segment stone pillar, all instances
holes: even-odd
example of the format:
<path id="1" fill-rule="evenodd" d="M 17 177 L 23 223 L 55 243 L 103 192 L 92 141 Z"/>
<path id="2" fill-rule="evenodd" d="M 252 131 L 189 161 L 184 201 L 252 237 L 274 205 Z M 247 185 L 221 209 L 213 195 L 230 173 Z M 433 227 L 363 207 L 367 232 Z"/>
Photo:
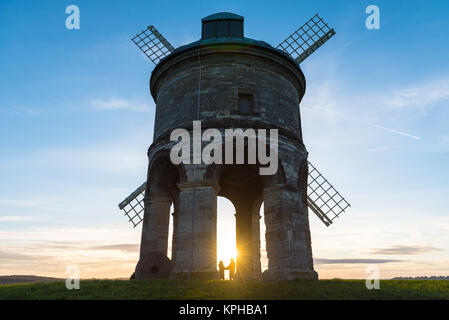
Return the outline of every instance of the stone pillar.
<path id="1" fill-rule="evenodd" d="M 175 260 L 171 276 L 175 277 L 205 278 L 209 279 L 218 277 L 216 254 L 217 210 L 217 194 L 218 186 L 215 180 L 203 180 L 194 182 L 178 183 L 179 192 L 177 216 L 177 231 L 174 235 L 176 244 Z"/>
<path id="2" fill-rule="evenodd" d="M 268 269 L 263 273 L 263 278 L 267 280 L 313 279 L 318 279 L 318 274 L 313 270 L 313 265 L 309 224 L 307 207 L 303 206 L 299 190 L 283 185 L 275 185 L 264 190 L 264 213 L 266 228 L 266 245 L 268 260 Z"/>
<path id="3" fill-rule="evenodd" d="M 136 268 L 136 278 L 140 279 L 147 278 L 155 278 L 167 276 L 170 270 L 167 270 L 169 262 L 167 256 L 169 220 L 171 200 L 166 197 L 154 197 L 150 196 L 145 199 L 145 209 L 142 230 L 140 253 L 140 258 Z"/>
<path id="4" fill-rule="evenodd" d="M 253 279 L 257 279 L 257 280 L 261 279 L 261 263 L 260 240 L 260 219 L 261 217 L 259 212 L 261 208 L 257 207 L 253 212 L 251 216 L 252 222 L 252 253 L 251 258 L 253 269 Z"/>
<path id="5" fill-rule="evenodd" d="M 259 212 L 254 212 L 254 210 L 244 211 L 240 211 L 238 210 L 235 216 L 236 218 L 236 240 L 238 255 L 236 263 L 237 265 L 237 269 L 236 278 L 241 279 L 260 279 L 261 274 L 260 255 L 260 217 Z"/>

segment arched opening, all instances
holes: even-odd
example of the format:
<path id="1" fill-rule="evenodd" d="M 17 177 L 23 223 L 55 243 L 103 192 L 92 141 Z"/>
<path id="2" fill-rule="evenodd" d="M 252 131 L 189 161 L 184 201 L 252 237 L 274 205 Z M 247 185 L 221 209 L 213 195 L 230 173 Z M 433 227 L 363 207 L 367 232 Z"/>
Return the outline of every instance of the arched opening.
<path id="1" fill-rule="evenodd" d="M 236 235 L 235 208 L 231 201 L 224 197 L 219 196 L 217 199 L 217 263 L 222 260 L 225 266 L 227 266 L 230 264 L 230 259 L 233 258 L 236 262 L 237 258 Z"/>
<path id="2" fill-rule="evenodd" d="M 236 271 L 236 278 L 247 279 L 258 279 L 260 276 L 260 249 L 259 210 L 261 199 L 263 186 L 259 176 L 258 168 L 254 165 L 226 165 L 221 168 L 219 180 L 220 190 L 219 195 L 227 198 L 232 204 L 234 208 L 234 221 L 235 229 L 232 227 L 232 235 L 235 239 L 237 248 Z"/>

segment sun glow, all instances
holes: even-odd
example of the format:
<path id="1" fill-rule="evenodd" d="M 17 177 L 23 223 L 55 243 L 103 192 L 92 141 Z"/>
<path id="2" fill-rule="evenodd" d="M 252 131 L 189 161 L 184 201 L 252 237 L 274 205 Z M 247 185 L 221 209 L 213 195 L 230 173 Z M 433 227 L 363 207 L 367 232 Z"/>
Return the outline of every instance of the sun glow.
<path id="1" fill-rule="evenodd" d="M 230 259 L 233 258 L 236 262 L 237 256 L 237 251 L 235 247 L 235 236 L 233 240 L 231 237 L 225 237 L 223 242 L 219 243 L 217 246 L 217 261 L 223 261 L 223 262 L 226 266 L 230 264 Z"/>

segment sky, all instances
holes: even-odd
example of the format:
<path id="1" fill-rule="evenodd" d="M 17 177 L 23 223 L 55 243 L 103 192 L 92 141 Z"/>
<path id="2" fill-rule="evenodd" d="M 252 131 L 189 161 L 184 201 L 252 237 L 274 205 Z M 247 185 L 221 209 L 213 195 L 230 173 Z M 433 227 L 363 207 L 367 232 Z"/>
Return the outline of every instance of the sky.
<path id="1" fill-rule="evenodd" d="M 55 1 L 2 0 L 0 4 L 0 275 L 20 274 L 65 277 L 67 266 L 78 265 L 82 278 L 105 278 L 130 277 L 138 259 L 141 226 L 133 229 L 116 205 L 145 180 L 147 167 L 146 152 L 152 141 L 155 107 L 148 86 L 153 65 L 129 39 L 151 23 L 176 47 L 200 39 L 200 19 L 215 12 L 228 11 L 245 16 L 245 36 L 264 41 L 275 46 L 317 12 L 336 30 L 336 35 L 300 65 L 307 80 L 307 90 L 300 107 L 304 141 L 309 153 L 309 159 L 351 203 L 351 208 L 328 228 L 311 212 L 310 219 L 315 268 L 321 278 L 366 278 L 369 265 L 378 266 L 381 279 L 402 276 L 449 275 L 449 74 L 447 32 L 449 28 L 449 4 L 445 1 L 232 1 Z M 219 198 L 218 211 L 219 243 L 235 241 L 234 209 L 227 199 Z M 80 30 L 66 30 L 66 6 L 76 4 L 80 10 Z M 367 5 L 377 5 L 380 10 L 380 30 L 366 29 Z M 266 268 L 266 253 L 262 247 L 262 266 Z"/>

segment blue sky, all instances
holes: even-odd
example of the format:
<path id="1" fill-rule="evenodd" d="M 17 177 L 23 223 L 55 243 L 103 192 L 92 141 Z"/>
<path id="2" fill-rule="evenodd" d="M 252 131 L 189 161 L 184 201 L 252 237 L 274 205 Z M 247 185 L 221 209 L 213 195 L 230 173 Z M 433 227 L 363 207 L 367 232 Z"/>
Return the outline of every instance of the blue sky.
<path id="1" fill-rule="evenodd" d="M 149 78 L 153 65 L 129 39 L 148 25 L 153 24 L 176 47 L 200 38 L 200 19 L 215 12 L 228 11 L 245 16 L 245 36 L 264 41 L 275 46 L 317 12 L 338 32 L 335 36 L 301 65 L 307 80 L 307 91 L 301 106 L 304 140 L 310 154 L 310 159 L 352 204 L 351 210 L 327 229 L 311 212 L 312 243 L 317 269 L 321 277 L 364 278 L 367 264 L 377 263 L 383 276 L 449 274 L 449 124 L 449 47 L 447 43 L 449 4 L 444 1 L 211 1 L 15 1 L 0 2 L 0 274 L 25 273 L 64 276 L 66 264 L 79 264 L 84 277 L 122 277 L 131 273 L 137 259 L 140 228 L 132 229 L 117 207 L 117 203 L 146 179 L 146 151 L 152 140 L 155 107 L 148 89 Z M 380 7 L 381 30 L 365 29 L 365 8 L 371 3 Z M 65 8 L 71 4 L 80 6 L 81 30 L 67 30 Z M 226 201 L 220 200 L 219 214 L 224 233 L 232 234 L 232 209 Z"/>

